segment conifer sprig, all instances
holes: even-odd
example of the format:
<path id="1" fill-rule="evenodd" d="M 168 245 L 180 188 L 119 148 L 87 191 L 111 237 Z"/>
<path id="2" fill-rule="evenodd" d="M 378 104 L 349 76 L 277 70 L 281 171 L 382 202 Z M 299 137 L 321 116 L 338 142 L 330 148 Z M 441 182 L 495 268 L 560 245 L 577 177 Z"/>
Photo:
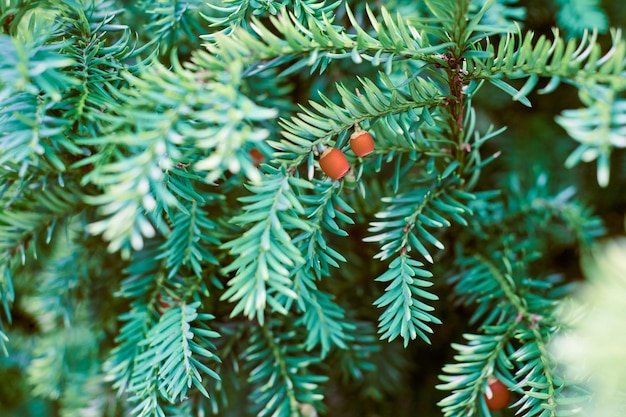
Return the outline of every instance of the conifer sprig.
<path id="1" fill-rule="evenodd" d="M 253 194 L 239 198 L 245 204 L 244 213 L 231 220 L 246 229 L 241 236 L 223 244 L 221 248 L 226 249 L 237 258 L 224 269 L 222 273 L 236 272 L 228 283 L 228 290 L 220 297 L 236 303 L 231 316 L 242 313 L 251 319 L 256 318 L 262 325 L 265 320 L 265 311 L 268 306 L 281 313 L 286 314 L 288 310 L 280 302 L 283 298 L 294 299 L 298 297 L 293 288 L 291 274 L 304 263 L 304 259 L 289 234 L 284 225 L 288 225 L 304 230 L 312 230 L 311 226 L 299 217 L 305 212 L 295 193 L 294 188 L 302 186 L 308 187 L 308 183 L 293 176 L 281 168 L 265 176 L 260 184 L 248 186 Z"/>

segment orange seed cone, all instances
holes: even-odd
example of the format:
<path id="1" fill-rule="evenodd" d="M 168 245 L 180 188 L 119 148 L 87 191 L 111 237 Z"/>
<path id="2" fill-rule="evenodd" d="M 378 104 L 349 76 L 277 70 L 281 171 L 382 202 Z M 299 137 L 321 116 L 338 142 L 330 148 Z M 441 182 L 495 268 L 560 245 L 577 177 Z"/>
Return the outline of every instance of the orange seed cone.
<path id="1" fill-rule="evenodd" d="M 349 163 L 342 151 L 336 148 L 327 148 L 322 154 L 319 161 L 320 166 L 326 175 L 335 180 L 339 180 L 346 174 L 349 169 Z"/>
<path id="2" fill-rule="evenodd" d="M 508 388 L 501 381 L 496 378 L 491 377 L 488 381 L 489 387 L 491 391 L 491 395 L 489 398 L 485 393 L 485 400 L 487 404 L 488 410 L 495 411 L 503 409 L 509 405 L 511 398 L 511 394 Z"/>
<path id="3" fill-rule="evenodd" d="M 350 138 L 350 144 L 351 148 L 355 155 L 362 157 L 367 155 L 374 151 L 374 140 L 370 133 L 364 130 L 360 130 L 353 133 Z"/>

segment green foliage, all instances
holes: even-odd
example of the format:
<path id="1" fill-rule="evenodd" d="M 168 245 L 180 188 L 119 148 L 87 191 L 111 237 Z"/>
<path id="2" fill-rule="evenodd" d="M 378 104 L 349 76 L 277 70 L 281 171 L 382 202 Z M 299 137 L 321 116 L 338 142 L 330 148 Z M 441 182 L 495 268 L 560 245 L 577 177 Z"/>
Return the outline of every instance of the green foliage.
<path id="1" fill-rule="evenodd" d="M 281 337 L 275 336 L 272 324 L 257 330 L 250 336 L 248 348 L 242 354 L 247 360 L 248 380 L 252 385 L 250 400 L 256 406 L 255 414 L 259 416 L 285 416 L 300 415 L 307 404 L 316 408 L 320 408 L 320 401 L 323 397 L 319 391 L 319 385 L 325 382 L 327 378 L 321 375 L 316 375 L 306 371 L 311 365 L 319 361 L 318 357 L 307 355 L 304 351 L 297 332 L 288 328 L 281 330 Z"/>
<path id="2" fill-rule="evenodd" d="M 569 34 L 576 35 L 581 35 L 587 30 L 597 30 L 604 33 L 608 28 L 608 19 L 605 12 L 601 8 L 598 0 L 557 0 L 556 2 L 560 7 L 557 17 L 560 26 L 566 29 Z"/>
<path id="3" fill-rule="evenodd" d="M 379 327 L 382 334 L 381 338 L 392 340 L 399 335 L 404 339 L 406 345 L 410 339 L 414 339 L 418 336 L 428 342 L 425 332 L 432 333 L 432 329 L 425 323 L 441 324 L 439 320 L 428 312 L 434 310 L 434 308 L 418 300 L 417 297 L 433 300 L 436 296 L 420 288 L 432 286 L 431 282 L 416 277 L 429 278 L 432 274 L 420 268 L 423 264 L 407 257 L 405 253 L 393 260 L 389 266 L 389 270 L 375 280 L 383 282 L 391 282 L 386 289 L 385 293 L 374 303 L 379 307 L 387 307 L 380 319 Z"/>
<path id="4" fill-rule="evenodd" d="M 623 186 L 624 106 L 626 44 L 618 27 L 608 31 L 606 15 L 596 1 L 556 1 L 559 27 L 538 36 L 522 27 L 535 6 L 507 0 L 399 0 L 386 3 L 294 0 L 290 1 L 107 0 L 0 1 L 0 349 L 0 375 L 16 373 L 27 405 L 0 402 L 2 415 L 182 416 L 201 415 L 238 416 L 409 415 L 437 404 L 445 416 L 491 416 L 484 395 L 492 377 L 501 380 L 513 394 L 508 412 L 527 417 L 572 415 L 593 394 L 584 380 L 567 379 L 548 346 L 563 330 L 562 306 L 573 288 L 578 261 L 607 230 L 616 234 L 613 212 L 600 217 L 575 197 L 577 184 L 589 188 Z M 556 152 L 563 137 L 531 138 L 515 120 L 502 120 L 490 113 L 488 99 L 501 104 L 498 91 L 531 109 L 576 90 L 582 105 L 567 102 L 555 107 L 556 121 L 579 147 Z M 526 140 L 563 159 L 567 174 L 533 159 L 527 163 L 531 176 L 500 165 L 500 154 L 511 156 L 503 123 L 510 122 Z M 319 160 L 329 146 L 344 152 L 350 168 L 340 181 L 327 178 Z M 374 152 L 360 157 L 352 150 L 350 135 L 361 128 L 374 136 Z M 597 184 L 577 180 L 581 162 L 597 161 Z M 416 383 L 413 379 L 428 362 L 439 367 Z M 612 209 L 623 215 L 623 201 L 613 200 Z M 448 345 L 457 352 L 452 358 L 444 357 Z"/>
<path id="5" fill-rule="evenodd" d="M 169 51 L 174 47 L 180 48 L 184 41 L 192 42 L 201 34 L 205 33 L 203 22 L 200 16 L 200 12 L 204 7 L 204 2 L 198 0 L 182 1 L 160 0 L 140 0 L 133 5 L 135 9 L 146 15 L 147 19 L 147 23 L 144 29 L 144 34 L 150 36 L 147 45 L 154 44 L 162 53 Z"/>
<path id="6" fill-rule="evenodd" d="M 486 5 L 490 6 L 485 10 L 481 23 L 490 27 L 498 26 L 512 31 L 516 22 L 522 22 L 526 16 L 526 9 L 520 6 L 516 0 L 498 0 L 490 4 L 485 0 L 480 1 L 473 1 L 470 5 L 470 12 L 474 8 L 481 11 Z"/>
<path id="7" fill-rule="evenodd" d="M 512 95 L 515 100 L 522 99 L 536 87 L 539 77 L 551 77 L 549 84 L 538 92 L 543 93 L 551 93 L 563 80 L 582 87 L 588 84 L 608 85 L 620 92 L 624 87 L 624 81 L 621 75 L 624 70 L 624 60 L 625 43 L 621 36 L 621 30 L 614 30 L 612 34 L 613 47 L 603 55 L 595 32 L 590 34 L 586 32 L 581 40 L 571 39 L 567 42 L 555 31 L 553 40 L 543 35 L 533 42 L 534 33 L 529 32 L 524 35 L 504 35 L 495 46 L 491 43 L 485 48 L 476 42 L 471 50 L 467 52 L 469 72 L 472 78 L 488 78 L 492 83 L 504 75 L 511 78 L 529 78 L 518 92 L 510 86 L 506 87 L 501 83 L 496 84 L 505 90 L 516 92 Z"/>
<path id="8" fill-rule="evenodd" d="M 579 240 L 583 248 L 603 232 L 600 220 L 587 215 L 578 216 L 586 210 L 571 199 L 572 191 L 567 189 L 551 197 L 546 191 L 546 177 L 540 177 L 532 189 L 524 194 L 518 182 L 513 181 L 507 202 L 487 196 L 479 197 L 470 205 L 480 216 L 472 218 L 468 231 L 479 241 L 472 244 L 459 244 L 456 249 L 456 260 L 460 273 L 451 278 L 460 304 L 476 306 L 469 323 L 479 323 L 483 334 L 467 334 L 468 345 L 453 345 L 458 352 L 457 363 L 444 366 L 440 389 L 454 391 L 440 403 L 446 416 L 463 415 L 490 415 L 482 394 L 489 377 L 494 375 L 520 396 L 517 402 L 518 412 L 528 416 L 565 415 L 585 400 L 580 395 L 561 400 L 560 392 L 569 388 L 569 384 L 556 371 L 556 363 L 548 353 L 547 343 L 551 335 L 559 329 L 553 318 L 559 295 L 566 291 L 559 277 L 534 278 L 530 273 L 532 265 L 540 261 L 548 248 L 535 241 L 548 230 L 554 234 L 559 221 Z M 494 234 L 502 236 L 500 240 L 491 240 Z M 551 228 L 538 228 L 549 223 Z"/>
<path id="9" fill-rule="evenodd" d="M 207 397 L 208 393 L 204 387 L 201 372 L 206 376 L 218 379 L 220 377 L 202 361 L 217 359 L 216 355 L 207 349 L 215 348 L 209 339 L 219 337 L 218 333 L 209 329 L 206 322 L 214 317 L 208 314 L 197 314 L 199 302 L 167 308 L 156 324 L 150 328 L 145 337 L 141 354 L 136 356 L 131 384 L 127 389 L 135 394 L 134 398 L 139 402 L 134 411 L 137 415 L 148 416 L 162 413 L 154 393 L 157 389 L 161 397 L 172 403 L 182 401 L 186 396 L 189 389 L 193 386 Z"/>
<path id="10" fill-rule="evenodd" d="M 261 183 L 250 187 L 253 195 L 241 197 L 240 201 L 247 203 L 244 207 L 245 212 L 240 216 L 235 217 L 231 220 L 243 226 L 248 224 L 253 225 L 240 236 L 221 246 L 238 258 L 223 269 L 225 274 L 237 270 L 236 274 L 228 283 L 229 289 L 220 297 L 237 303 L 233 309 L 232 316 L 242 312 L 250 319 L 257 318 L 262 325 L 267 304 L 274 310 L 284 314 L 288 312 L 281 300 L 296 299 L 297 295 L 292 288 L 290 269 L 297 268 L 305 261 L 282 224 L 287 224 L 306 230 L 311 227 L 297 217 L 305 211 L 296 197 L 292 187 L 307 186 L 306 182 L 287 175 L 284 169 L 265 176 Z"/>
<path id="11" fill-rule="evenodd" d="M 233 28 L 242 27 L 248 30 L 251 28 L 250 21 L 253 16 L 263 16 L 271 15 L 275 16 L 282 12 L 288 11 L 301 22 L 306 22 L 309 17 L 319 21 L 323 21 L 325 17 L 332 18 L 332 12 L 340 5 L 340 1 L 328 4 L 324 1 L 314 0 L 277 1 L 231 0 L 225 0 L 221 2 L 211 3 L 207 4 L 212 13 L 206 17 L 213 27 L 224 27 L 219 33 L 229 33 Z M 206 36 L 212 37 L 213 33 Z"/>
<path id="12" fill-rule="evenodd" d="M 579 109 L 565 110 L 556 120 L 567 132 L 571 137 L 580 143 L 579 147 L 566 159 L 566 166 L 572 167 L 582 160 L 586 162 L 597 160 L 597 181 L 602 186 L 608 186 L 610 174 L 610 157 L 612 148 L 625 148 L 626 144 L 622 122 L 626 116 L 626 100 L 615 97 L 613 92 L 605 87 L 593 86 L 580 90 L 580 98 L 586 108 Z"/>
<path id="13" fill-rule="evenodd" d="M 315 180 L 310 188 L 316 194 L 303 194 L 299 196 L 303 204 L 305 213 L 313 228 L 304 231 L 292 239 L 301 254 L 306 254 L 305 262 L 294 274 L 294 290 L 299 295 L 295 301 L 297 308 L 302 314 L 298 322 L 305 326 L 308 333 L 305 341 L 307 350 L 312 350 L 319 346 L 321 356 L 325 357 L 332 347 L 347 349 L 346 341 L 353 339 L 350 334 L 356 325 L 346 320 L 344 308 L 333 301 L 332 295 L 319 289 L 316 281 L 332 274 L 329 266 L 340 268 L 339 262 L 347 261 L 341 254 L 331 247 L 323 231 L 343 238 L 349 234 L 339 226 L 338 221 L 350 224 L 355 222 L 346 214 L 355 212 L 340 195 L 341 185 L 333 182 Z"/>

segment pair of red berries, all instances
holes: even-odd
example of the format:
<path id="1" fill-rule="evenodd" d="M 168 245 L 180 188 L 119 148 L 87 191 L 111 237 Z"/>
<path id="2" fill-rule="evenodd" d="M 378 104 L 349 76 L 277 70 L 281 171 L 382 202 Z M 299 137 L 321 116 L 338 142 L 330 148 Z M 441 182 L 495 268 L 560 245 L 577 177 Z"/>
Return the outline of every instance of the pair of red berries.
<path id="1" fill-rule="evenodd" d="M 348 172 L 350 165 L 345 155 L 340 149 L 334 148 L 327 148 L 322 154 L 319 161 L 322 171 L 331 178 L 335 180 L 339 180 Z M 353 133 L 350 138 L 350 147 L 356 156 L 362 157 L 367 155 L 374 151 L 374 141 L 372 135 L 363 130 L 358 130 Z"/>

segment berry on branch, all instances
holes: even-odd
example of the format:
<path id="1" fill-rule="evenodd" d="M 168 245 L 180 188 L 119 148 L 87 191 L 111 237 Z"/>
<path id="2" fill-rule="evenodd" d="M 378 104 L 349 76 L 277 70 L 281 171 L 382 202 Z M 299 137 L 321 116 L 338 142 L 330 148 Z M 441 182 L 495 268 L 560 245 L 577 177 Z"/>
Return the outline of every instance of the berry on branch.
<path id="1" fill-rule="evenodd" d="M 264 154 L 259 150 L 257 148 L 253 148 L 248 151 L 248 155 L 249 155 L 254 165 L 257 167 L 262 163 L 264 162 L 266 158 Z"/>
<path id="2" fill-rule="evenodd" d="M 341 179 L 349 170 L 349 164 L 347 159 L 342 151 L 336 148 L 327 148 L 322 154 L 319 161 L 321 169 L 323 170 L 326 175 L 335 180 Z"/>
<path id="3" fill-rule="evenodd" d="M 367 155 L 373 152 L 374 148 L 374 140 L 370 133 L 366 131 L 362 130 L 356 130 L 350 137 L 350 145 L 352 150 L 357 156 L 362 157 Z"/>

